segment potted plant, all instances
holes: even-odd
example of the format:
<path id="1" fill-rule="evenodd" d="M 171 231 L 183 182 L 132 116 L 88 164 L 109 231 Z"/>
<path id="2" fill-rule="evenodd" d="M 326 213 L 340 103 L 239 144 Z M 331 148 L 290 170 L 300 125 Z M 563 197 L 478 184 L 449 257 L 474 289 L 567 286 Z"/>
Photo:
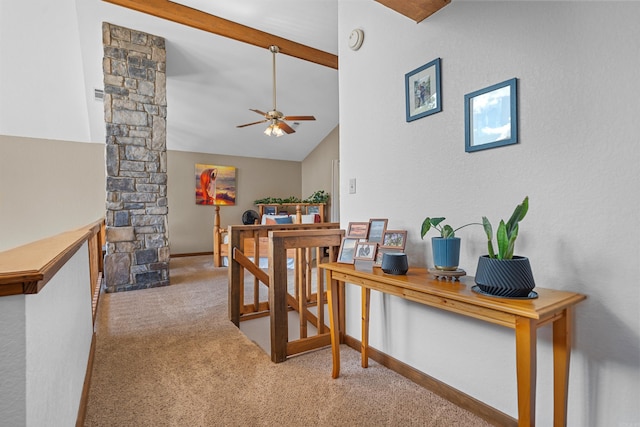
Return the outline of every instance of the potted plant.
<path id="1" fill-rule="evenodd" d="M 515 209 L 508 221 L 501 220 L 496 231 L 497 253 L 493 245 L 493 229 L 489 220 L 483 216 L 483 226 L 488 239 L 488 255 L 484 255 L 479 258 L 475 281 L 481 291 L 495 296 L 512 297 L 528 297 L 535 285 L 528 257 L 514 255 L 515 244 L 519 230 L 519 222 L 523 220 L 528 210 L 528 195 Z"/>
<path id="2" fill-rule="evenodd" d="M 440 237 L 432 237 L 432 247 L 434 259 L 434 267 L 439 270 L 448 271 L 453 271 L 457 270 L 459 264 L 460 246 L 460 238 L 455 236 L 455 232 L 470 225 L 482 225 L 479 223 L 469 223 L 455 229 L 447 224 L 441 225 L 445 218 L 441 217 L 432 218 L 428 217 L 422 222 L 421 233 L 422 240 L 431 227 L 440 232 Z"/>

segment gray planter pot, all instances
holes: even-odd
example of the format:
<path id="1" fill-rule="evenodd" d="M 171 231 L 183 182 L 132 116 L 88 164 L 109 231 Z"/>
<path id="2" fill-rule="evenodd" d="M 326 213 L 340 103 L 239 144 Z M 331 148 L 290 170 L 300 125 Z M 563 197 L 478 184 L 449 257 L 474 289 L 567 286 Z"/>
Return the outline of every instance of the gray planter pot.
<path id="1" fill-rule="evenodd" d="M 481 291 L 495 296 L 512 297 L 527 297 L 532 289 L 536 287 L 528 258 L 514 255 L 513 259 L 507 260 L 492 259 L 487 255 L 483 255 L 479 259 L 475 277 L 475 281 Z"/>

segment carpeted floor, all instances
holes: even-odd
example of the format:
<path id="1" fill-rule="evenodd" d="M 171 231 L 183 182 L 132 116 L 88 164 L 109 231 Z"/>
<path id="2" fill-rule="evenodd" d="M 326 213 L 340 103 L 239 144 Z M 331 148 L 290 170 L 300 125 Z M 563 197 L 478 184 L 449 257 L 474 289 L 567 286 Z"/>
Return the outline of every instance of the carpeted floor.
<path id="1" fill-rule="evenodd" d="M 98 315 L 96 351 L 85 426 L 481 426 L 490 425 L 477 417 L 372 361 L 367 370 L 360 367 L 359 353 L 346 346 L 341 347 L 341 377 L 335 380 L 331 378 L 331 354 L 328 348 L 298 356 L 279 364 L 272 363 L 266 354 L 227 319 L 227 268 L 213 268 L 211 255 L 171 259 L 171 286 L 159 288 L 103 295 Z"/>

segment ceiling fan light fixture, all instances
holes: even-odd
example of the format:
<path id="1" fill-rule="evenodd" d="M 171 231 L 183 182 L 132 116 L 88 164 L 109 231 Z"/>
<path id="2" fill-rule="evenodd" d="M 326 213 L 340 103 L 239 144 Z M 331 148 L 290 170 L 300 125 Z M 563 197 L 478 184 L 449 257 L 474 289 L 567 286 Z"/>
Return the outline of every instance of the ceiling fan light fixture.
<path id="1" fill-rule="evenodd" d="M 274 136 L 279 137 L 284 135 L 285 134 L 283 130 L 278 126 L 277 121 L 274 120 L 269 126 L 265 129 L 264 134 L 268 136 Z"/>

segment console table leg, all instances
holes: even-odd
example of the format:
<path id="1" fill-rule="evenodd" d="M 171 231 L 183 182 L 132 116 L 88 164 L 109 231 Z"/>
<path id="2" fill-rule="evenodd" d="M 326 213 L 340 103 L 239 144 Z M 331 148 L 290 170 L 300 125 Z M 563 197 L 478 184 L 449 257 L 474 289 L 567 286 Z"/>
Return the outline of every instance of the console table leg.
<path id="1" fill-rule="evenodd" d="M 537 336 L 536 325 L 532 319 L 518 317 L 516 321 L 516 326 L 515 330 L 516 338 L 516 357 L 517 379 L 518 401 L 518 427 L 531 427 L 535 426 L 536 370 L 536 356 Z"/>
<path id="2" fill-rule="evenodd" d="M 338 281 L 331 278 L 331 271 L 327 269 L 326 274 L 328 308 L 330 324 L 330 330 L 332 353 L 332 362 L 333 366 L 332 371 L 332 378 L 338 378 L 340 373 L 340 322 L 338 298 Z"/>
<path id="3" fill-rule="evenodd" d="M 361 364 L 363 368 L 368 368 L 368 348 L 369 326 L 370 302 L 370 288 L 362 287 L 362 326 L 361 349 L 361 357 L 362 359 Z"/>
<path id="4" fill-rule="evenodd" d="M 553 323 L 553 348 L 554 370 L 554 427 L 562 427 L 566 426 L 566 417 L 570 358 L 571 336 L 571 309 L 568 308 L 563 311 L 562 316 Z"/>

